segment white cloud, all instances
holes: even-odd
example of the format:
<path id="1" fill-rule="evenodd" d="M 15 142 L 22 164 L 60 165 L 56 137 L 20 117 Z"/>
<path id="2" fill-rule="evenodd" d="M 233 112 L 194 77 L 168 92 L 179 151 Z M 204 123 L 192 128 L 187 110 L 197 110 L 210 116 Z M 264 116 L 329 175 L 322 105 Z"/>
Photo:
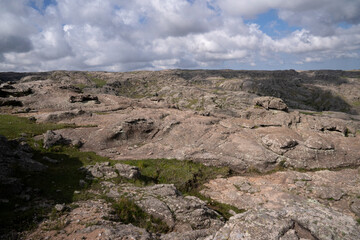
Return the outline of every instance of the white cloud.
<path id="1" fill-rule="evenodd" d="M 130 1 L 116 0 L 58 0 L 56 5 L 44 6 L 41 0 L 34 1 L 41 13 L 31 7 L 28 0 L 9 1 L 0 0 L 0 71 L 16 70 L 27 71 L 61 69 L 100 70 L 120 71 L 138 69 L 147 69 L 215 67 L 230 61 L 239 64 L 261 67 L 258 61 L 265 62 L 287 62 L 280 56 L 284 54 L 296 56 L 298 63 L 321 61 L 334 58 L 352 58 L 358 60 L 360 52 L 360 2 L 356 0 L 337 1 L 333 0 L 295 0 L 291 1 L 279 0 L 266 1 L 262 0 L 253 1 L 237 0 L 196 0 L 191 2 L 184 0 L 134 0 Z M 245 24 L 243 19 L 250 19 L 271 9 L 276 9 L 280 19 L 301 28 L 279 39 L 275 39 L 263 32 L 258 24 Z M 338 23 L 346 23 L 349 27 L 345 29 L 339 27 Z"/>

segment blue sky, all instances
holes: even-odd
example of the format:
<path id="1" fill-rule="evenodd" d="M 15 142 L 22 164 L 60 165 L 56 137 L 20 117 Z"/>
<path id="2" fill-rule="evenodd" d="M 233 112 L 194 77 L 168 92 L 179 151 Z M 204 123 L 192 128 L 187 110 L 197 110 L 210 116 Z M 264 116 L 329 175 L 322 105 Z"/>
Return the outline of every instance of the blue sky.
<path id="1" fill-rule="evenodd" d="M 252 18 L 246 20 L 244 21 L 248 24 L 255 23 L 259 25 L 261 31 L 273 38 L 281 38 L 297 30 L 301 30 L 301 28 L 296 26 L 292 26 L 278 17 L 278 13 L 276 9 L 271 9 L 263 13 L 259 14 Z"/>
<path id="2" fill-rule="evenodd" d="M 44 71 L 61 69 L 68 70 L 96 70 L 111 71 L 156 70 L 175 68 L 198 69 L 220 69 L 224 68 L 239 69 L 296 69 L 300 70 L 313 69 L 360 69 L 360 1 L 356 0 L 291 0 L 141 0 L 12 0 L 0 0 L 0 71 Z"/>

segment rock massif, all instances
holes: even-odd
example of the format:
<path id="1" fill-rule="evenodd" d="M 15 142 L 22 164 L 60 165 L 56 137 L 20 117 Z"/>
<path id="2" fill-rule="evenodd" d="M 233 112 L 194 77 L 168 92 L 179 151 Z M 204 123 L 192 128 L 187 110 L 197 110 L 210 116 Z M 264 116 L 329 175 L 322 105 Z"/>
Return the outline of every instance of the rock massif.
<path id="1" fill-rule="evenodd" d="M 104 239 L 124 239 L 127 234 L 136 239 L 360 239 L 360 229 L 356 219 L 360 218 L 360 178 L 359 174 L 360 158 L 360 71 L 244 71 L 168 70 L 156 72 L 109 73 L 105 72 L 73 72 L 57 71 L 39 74 L 35 73 L 1 74 L 0 98 L 1 112 L 15 114 L 33 119 L 40 123 L 48 122 L 87 125 L 82 128 L 69 128 L 48 132 L 45 136 L 45 147 L 60 143 L 76 145 L 82 151 L 92 151 L 120 162 L 114 167 L 106 165 L 94 165 L 86 169 L 91 177 L 109 179 L 119 176 L 135 179 L 141 175 L 138 169 L 120 164 L 125 159 L 172 158 L 183 160 L 192 160 L 206 165 L 230 167 L 236 176 L 211 180 L 202 191 L 203 195 L 248 211 L 234 216 L 226 223 L 199 198 L 182 196 L 172 185 L 157 185 L 150 187 L 118 186 L 103 182 L 103 187 L 113 198 L 125 193 L 147 212 L 165 221 L 172 232 L 157 237 L 141 229 L 124 228 L 121 224 L 110 225 L 103 219 L 99 228 L 82 228 L 69 224 L 65 235 L 76 238 L 79 231 L 89 237 L 96 234 Z M 85 202 L 80 204 L 85 212 L 91 204 L 101 206 L 100 202 Z M 67 215 L 65 222 L 74 216 L 76 209 Z"/>

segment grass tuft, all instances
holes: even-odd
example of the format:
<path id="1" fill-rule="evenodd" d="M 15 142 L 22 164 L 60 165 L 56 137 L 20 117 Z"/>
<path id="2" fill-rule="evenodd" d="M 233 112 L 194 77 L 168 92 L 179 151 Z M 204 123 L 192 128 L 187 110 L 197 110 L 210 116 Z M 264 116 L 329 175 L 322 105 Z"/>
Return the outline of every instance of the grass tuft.
<path id="1" fill-rule="evenodd" d="M 132 224 L 141 228 L 145 228 L 147 230 L 151 232 L 160 233 L 166 233 L 169 231 L 169 227 L 160 219 L 148 214 L 139 207 L 134 201 L 129 199 L 125 197 L 121 197 L 121 198 L 117 200 L 109 199 L 112 204 L 112 208 L 114 209 L 114 213 L 116 218 L 115 220 L 119 221 L 125 224 Z"/>

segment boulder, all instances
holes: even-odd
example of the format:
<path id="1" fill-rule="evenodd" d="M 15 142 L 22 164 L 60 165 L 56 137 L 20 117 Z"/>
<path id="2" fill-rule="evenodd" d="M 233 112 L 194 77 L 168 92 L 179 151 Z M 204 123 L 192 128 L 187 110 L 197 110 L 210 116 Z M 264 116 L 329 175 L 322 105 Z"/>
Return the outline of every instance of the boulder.
<path id="1" fill-rule="evenodd" d="M 48 149 L 53 146 L 56 145 L 68 145 L 72 142 L 69 140 L 64 138 L 62 135 L 55 132 L 51 130 L 48 130 L 44 135 L 43 143 L 43 147 L 46 149 Z"/>
<path id="2" fill-rule="evenodd" d="M 268 110 L 270 109 L 279 110 L 287 112 L 288 111 L 288 107 L 287 106 L 282 99 L 273 97 L 265 96 L 267 97 L 259 97 L 254 99 L 254 101 L 253 101 L 255 106 L 259 106 L 263 107 Z"/>
<path id="3" fill-rule="evenodd" d="M 87 166 L 82 169 L 89 171 L 88 172 L 89 175 L 90 173 L 91 177 L 109 179 L 114 178 L 118 176 L 118 175 L 115 168 L 111 166 L 109 162 L 104 162 L 100 163 L 97 163 L 94 165 Z"/>
<path id="4" fill-rule="evenodd" d="M 134 179 L 139 177 L 140 175 L 140 170 L 136 167 L 125 164 L 117 163 L 119 164 L 115 164 L 115 166 L 114 166 L 120 176 L 130 179 Z"/>

